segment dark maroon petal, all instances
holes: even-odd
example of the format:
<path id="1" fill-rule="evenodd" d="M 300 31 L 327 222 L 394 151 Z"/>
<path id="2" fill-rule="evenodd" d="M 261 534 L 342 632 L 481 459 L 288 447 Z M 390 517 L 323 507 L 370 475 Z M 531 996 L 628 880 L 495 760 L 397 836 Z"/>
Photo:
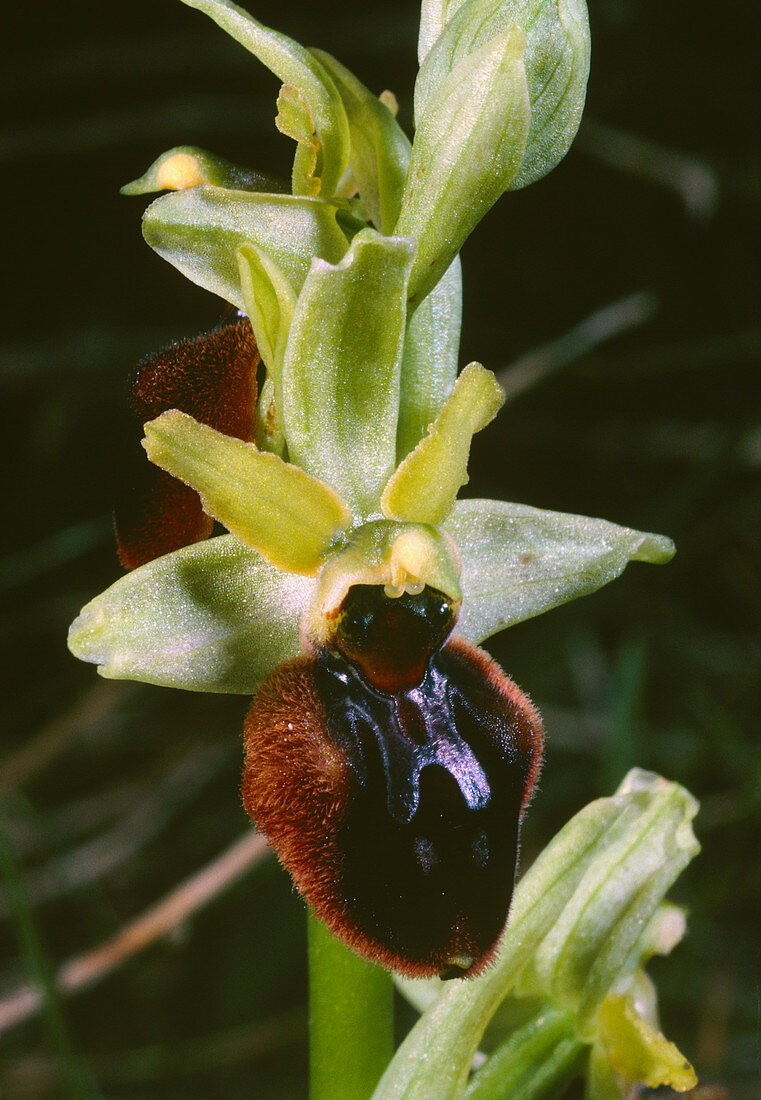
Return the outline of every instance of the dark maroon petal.
<path id="1" fill-rule="evenodd" d="M 178 409 L 227 435 L 246 440 L 253 439 L 256 392 L 256 370 L 259 358 L 249 321 L 236 315 L 233 320 L 197 337 L 175 343 L 143 361 L 136 369 L 131 386 L 132 406 L 141 426 L 169 409 Z M 124 477 L 124 486 L 115 509 L 115 526 L 120 562 L 130 570 L 166 553 L 210 536 L 214 521 L 203 512 L 197 492 L 152 465 L 141 451 L 136 450 Z"/>
<path id="2" fill-rule="evenodd" d="M 162 555 L 207 538 L 211 535 L 214 522 L 202 509 L 199 496 L 194 490 L 149 462 L 145 455 L 135 455 L 135 461 L 140 464 L 135 484 L 123 492 L 115 518 L 115 530 L 119 560 L 126 569 L 134 569 Z"/>

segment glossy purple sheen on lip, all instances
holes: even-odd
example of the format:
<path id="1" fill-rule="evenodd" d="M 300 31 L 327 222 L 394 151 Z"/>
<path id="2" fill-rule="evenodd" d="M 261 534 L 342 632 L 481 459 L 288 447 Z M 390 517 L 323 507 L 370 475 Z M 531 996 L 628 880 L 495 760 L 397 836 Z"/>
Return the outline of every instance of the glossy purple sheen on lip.
<path id="1" fill-rule="evenodd" d="M 262 686 L 247 717 L 243 799 L 249 814 L 268 836 L 302 894 L 331 931 L 365 957 L 412 976 L 476 974 L 486 964 L 504 927 L 512 895 L 521 818 L 539 772 L 542 742 L 541 721 L 531 702 L 485 653 L 458 636 L 447 639 L 451 625 L 441 604 L 446 598 L 429 590 L 400 602 L 360 586 L 351 590 L 338 618 L 333 644 L 280 666 Z M 411 684 L 396 660 L 399 649 L 423 668 L 417 681 Z M 389 690 L 389 667 L 401 673 L 396 690 Z M 383 632 L 384 618 L 395 626 L 394 632 Z M 371 680 L 379 668 L 383 689 Z"/>

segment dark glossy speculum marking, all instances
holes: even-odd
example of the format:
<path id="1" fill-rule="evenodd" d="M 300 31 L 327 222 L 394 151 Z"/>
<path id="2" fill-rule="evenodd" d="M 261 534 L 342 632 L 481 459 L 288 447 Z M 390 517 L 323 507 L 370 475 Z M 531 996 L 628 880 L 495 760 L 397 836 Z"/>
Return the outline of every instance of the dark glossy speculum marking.
<path id="1" fill-rule="evenodd" d="M 541 757 L 541 723 L 531 703 L 485 653 L 458 637 L 448 639 L 452 609 L 447 598 L 431 590 L 392 599 L 379 588 L 352 588 L 337 619 L 334 645 L 281 667 L 262 688 L 247 719 L 247 763 L 243 788 L 247 809 L 270 838 L 307 899 L 331 929 L 363 955 L 412 975 L 459 976 L 484 966 L 504 926 L 512 894 L 521 816 L 533 788 Z M 317 760 L 332 777 L 314 775 Z M 290 776 L 283 784 L 285 759 Z"/>
<path id="2" fill-rule="evenodd" d="M 350 588 L 336 618 L 333 646 L 361 670 L 366 680 L 378 690 L 392 694 L 421 683 L 429 657 L 446 639 L 453 629 L 456 619 L 452 601 L 442 593 L 427 587 L 419 593 L 404 592 L 396 597 L 389 597 L 381 585 L 357 585 Z"/>

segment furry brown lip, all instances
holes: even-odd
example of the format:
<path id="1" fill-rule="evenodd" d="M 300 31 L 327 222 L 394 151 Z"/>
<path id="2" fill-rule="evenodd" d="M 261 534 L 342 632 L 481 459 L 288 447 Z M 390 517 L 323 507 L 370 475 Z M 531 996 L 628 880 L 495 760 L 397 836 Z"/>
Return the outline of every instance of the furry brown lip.
<path id="1" fill-rule="evenodd" d="M 250 815 L 271 842 L 306 900 L 334 934 L 363 956 L 408 975 L 450 977 L 479 974 L 492 955 L 508 915 L 514 881 L 520 822 L 538 776 L 542 747 L 541 720 L 530 701 L 485 652 L 451 633 L 454 617 L 448 598 L 432 589 L 390 598 L 379 585 L 351 587 L 336 617 L 332 641 L 277 668 L 258 692 L 247 717 L 243 800 Z"/>

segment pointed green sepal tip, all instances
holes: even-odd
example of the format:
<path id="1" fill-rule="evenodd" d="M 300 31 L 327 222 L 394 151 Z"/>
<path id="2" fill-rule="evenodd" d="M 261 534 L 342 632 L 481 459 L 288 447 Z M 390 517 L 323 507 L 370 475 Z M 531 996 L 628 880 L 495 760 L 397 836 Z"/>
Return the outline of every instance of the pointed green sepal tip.
<path id="1" fill-rule="evenodd" d="M 631 555 L 631 560 L 648 562 L 654 564 L 667 564 L 674 556 L 676 552 L 676 547 L 672 539 L 666 536 L 649 533 L 644 533 L 641 541 L 635 552 Z"/>
<path id="2" fill-rule="evenodd" d="M 269 176 L 239 167 L 198 147 L 190 146 L 178 146 L 162 154 L 147 170 L 142 176 L 120 188 L 120 195 L 133 196 L 168 190 L 179 191 L 205 184 L 217 185 L 223 188 L 277 193 L 287 189 L 283 183 Z"/>
<path id="3" fill-rule="evenodd" d="M 151 461 L 199 492 L 204 509 L 247 545 L 259 551 L 266 560 L 281 569 L 309 575 L 317 573 L 327 553 L 351 523 L 351 514 L 346 504 L 332 488 L 275 455 L 259 451 L 254 444 L 228 437 L 176 410 L 170 410 L 145 425 L 146 437 L 143 444 Z"/>
<path id="4" fill-rule="evenodd" d="M 299 648 L 299 625 L 315 584 L 311 579 L 277 569 L 230 535 L 209 539 L 157 559 L 123 576 L 86 606 L 69 629 L 69 648 L 76 658 L 99 665 L 98 671 L 105 678 L 135 680 L 161 686 L 205 692 L 253 694 L 266 676 L 280 663 L 297 655 Z"/>
<path id="5" fill-rule="evenodd" d="M 451 512 L 458 492 L 467 481 L 467 467 L 472 436 L 492 421 L 503 404 L 505 396 L 494 375 L 478 363 L 471 363 L 464 369 L 427 435 L 401 463 L 387 483 L 381 501 L 382 512 L 390 519 L 435 525 L 442 523 Z"/>

